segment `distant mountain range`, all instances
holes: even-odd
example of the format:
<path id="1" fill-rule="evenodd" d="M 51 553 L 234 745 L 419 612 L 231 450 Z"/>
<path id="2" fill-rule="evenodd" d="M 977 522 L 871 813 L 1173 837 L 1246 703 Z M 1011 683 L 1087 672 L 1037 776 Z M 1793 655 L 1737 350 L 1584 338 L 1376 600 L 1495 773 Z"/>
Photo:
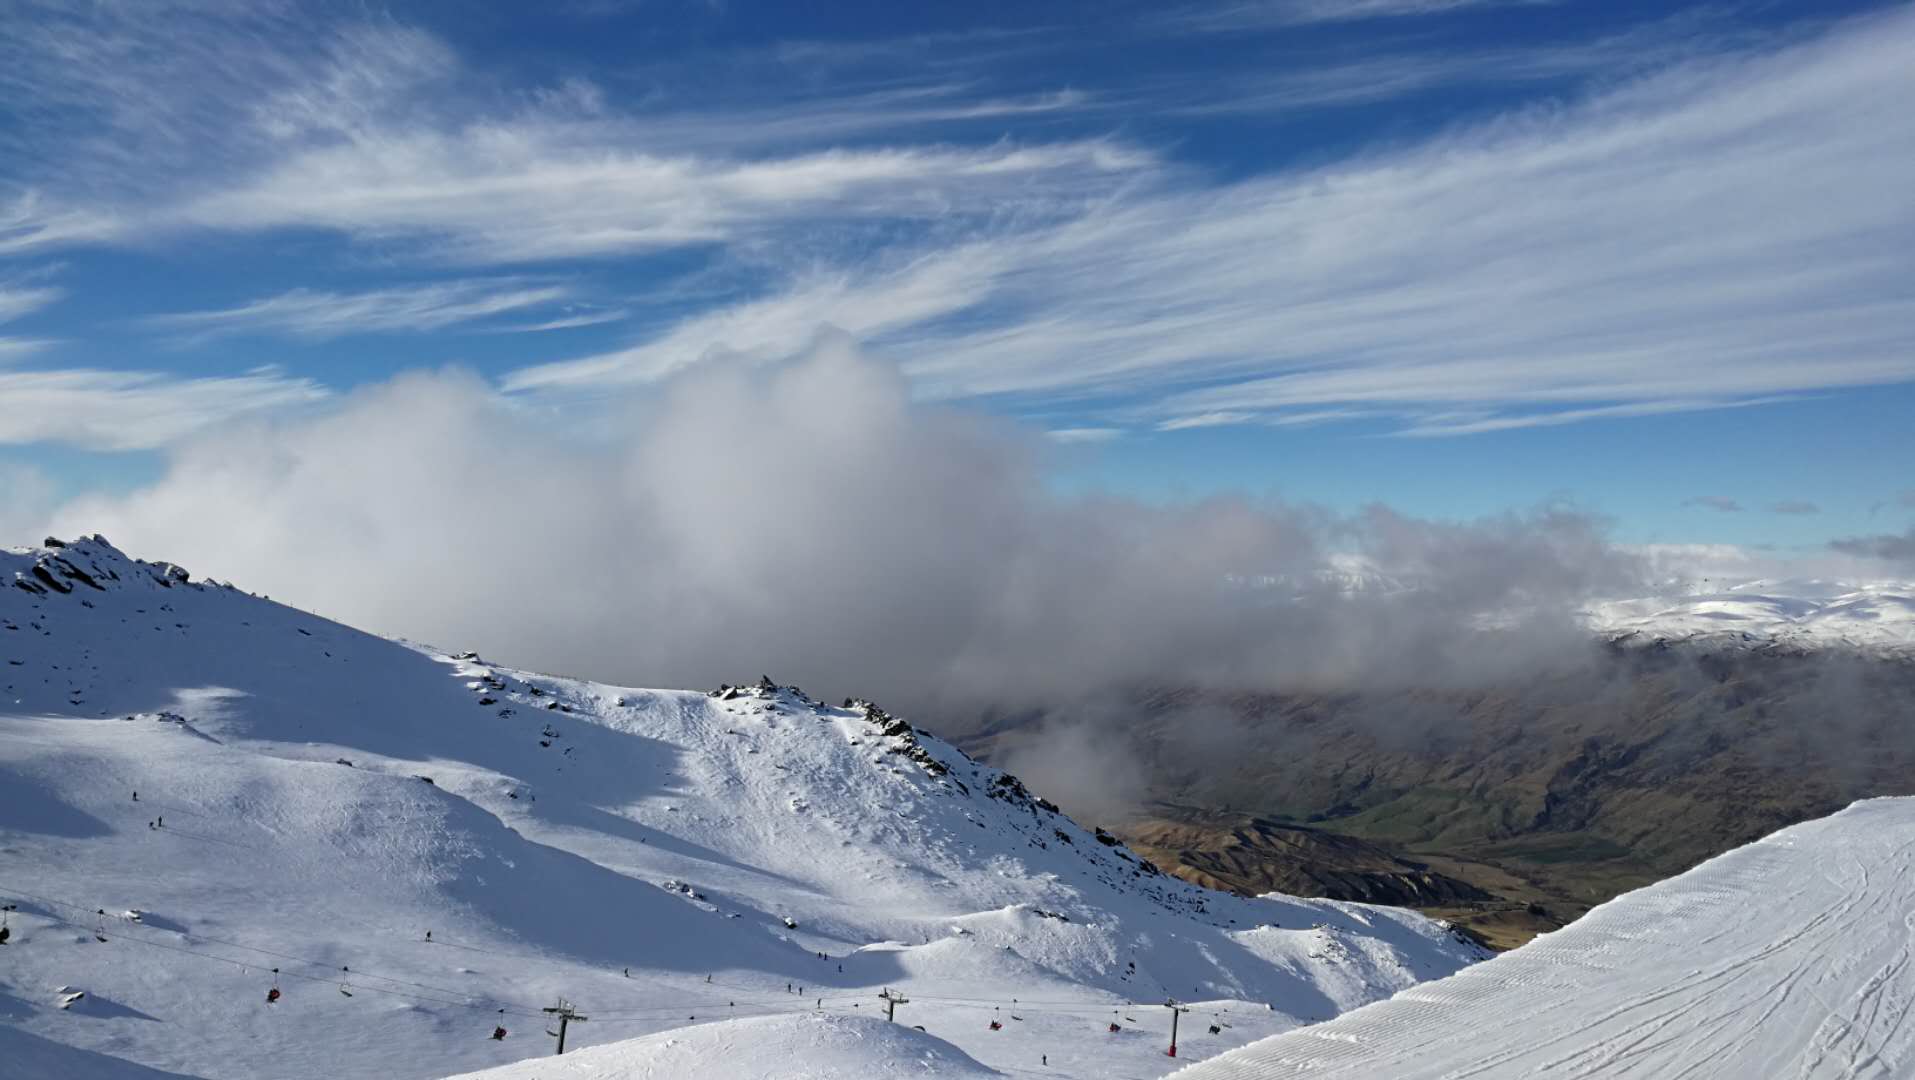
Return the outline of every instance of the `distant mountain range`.
<path id="1" fill-rule="evenodd" d="M 1900 581 L 1854 582 L 1796 578 L 1792 580 L 1758 580 L 1713 587 L 1704 582 L 1693 591 L 1598 603 L 1585 612 L 1590 626 L 1611 639 L 1631 643 L 1687 641 L 1727 648 L 1778 648 L 1798 650 L 1845 648 L 1884 654 L 1915 656 L 1915 583 Z"/>
<path id="2" fill-rule="evenodd" d="M 1758 581 L 1593 605 L 1584 613 L 1593 636 L 1586 653 L 1496 684 L 1360 687 L 1337 691 L 1239 693 L 1170 688 L 1130 698 L 1122 732 L 1147 779 L 1147 791 L 1123 832 L 1175 873 L 1248 893 L 1276 889 L 1407 902 L 1473 927 L 1496 945 L 1514 945 L 1630 888 L 1660 879 L 1779 828 L 1833 811 L 1860 797 L 1915 794 L 1915 588 L 1894 582 Z M 1227 717 L 1228 749 L 1192 766 L 1185 725 L 1194 714 Z M 987 757 L 1011 757 L 1040 733 L 1041 722 L 999 725 L 966 744 Z M 1416 896 L 1417 873 L 1451 893 L 1443 899 Z M 1355 864 L 1339 836 L 1370 845 Z M 1464 900 L 1452 882 L 1490 894 L 1490 900 Z"/>

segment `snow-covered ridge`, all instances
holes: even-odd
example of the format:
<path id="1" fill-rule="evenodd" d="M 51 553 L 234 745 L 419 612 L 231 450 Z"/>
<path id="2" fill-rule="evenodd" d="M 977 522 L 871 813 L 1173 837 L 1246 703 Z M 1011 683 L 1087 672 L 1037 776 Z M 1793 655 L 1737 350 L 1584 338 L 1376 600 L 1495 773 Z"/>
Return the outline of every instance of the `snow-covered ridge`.
<path id="1" fill-rule="evenodd" d="M 1592 605 L 1584 615 L 1594 630 L 1624 645 L 1688 642 L 1727 649 L 1773 649 L 1797 652 L 1838 648 L 1880 655 L 1915 657 L 1915 583 L 1894 581 L 1861 583 L 1799 578 L 1795 580 L 1760 580 Z"/>
<path id="2" fill-rule="evenodd" d="M 107 542 L 102 535 L 85 536 L 70 544 L 49 536 L 41 548 L 0 549 L 0 580 L 16 589 L 35 595 L 66 594 L 81 589 L 104 592 L 126 587 L 169 588 L 191 584 L 191 574 L 175 564 L 132 559 Z"/>
<path id="3" fill-rule="evenodd" d="M 521 672 L 478 657 L 387 640 L 120 553 L 98 537 L 0 554 L 0 899 L 14 905 L 0 966 L 0 1057 L 66 1076 L 435 1076 L 550 1054 L 541 1008 L 564 994 L 592 1019 L 571 1029 L 573 1047 L 776 1014 L 869 1017 L 887 987 L 911 999 L 898 1016 L 989 1069 L 1021 1068 L 1046 1055 L 1054 1076 L 1156 1075 L 1165 1071 L 1166 995 L 1202 1003 L 1184 1025 L 1182 1056 L 1197 1058 L 1362 1004 L 1482 958 L 1483 953 L 1415 913 L 1336 902 L 1214 894 L 1162 874 L 1099 829 L 1081 827 L 1019 782 L 866 701 L 831 706 L 769 681 L 708 692 L 634 689 Z M 861 1038 L 853 1028 L 790 1028 L 792 1038 Z M 721 1046 L 756 1035 L 701 1034 Z"/>
<path id="4" fill-rule="evenodd" d="M 1804 652 L 1840 650 L 1885 657 L 1915 658 L 1915 582 L 1896 580 L 1855 581 L 1812 578 L 1715 579 L 1673 578 L 1663 581 L 1648 595 L 1595 601 L 1576 614 L 1584 625 L 1604 640 L 1629 648 L 1681 643 L 1710 650 Z M 1315 572 L 1304 576 L 1270 575 L 1228 579 L 1233 584 L 1287 599 L 1304 600 L 1332 596 L 1373 602 L 1415 596 L 1428 590 L 1429 581 L 1389 574 L 1359 554 L 1337 553 Z M 1473 624 L 1488 629 L 1514 625 L 1518 611 L 1488 610 L 1474 613 Z"/>
<path id="5" fill-rule="evenodd" d="M 1332 1021 L 1261 1042 L 1179 1073 L 1180 1080 L 1260 1080 L 1478 1077 L 1734 1078 L 1755 1077 L 1845 1078 L 1907 1076 L 1915 1062 L 1915 963 L 1915 798 L 1862 801 L 1831 817 L 1794 826 L 1595 909 L 1575 924 L 1443 981 L 1429 983 Z"/>

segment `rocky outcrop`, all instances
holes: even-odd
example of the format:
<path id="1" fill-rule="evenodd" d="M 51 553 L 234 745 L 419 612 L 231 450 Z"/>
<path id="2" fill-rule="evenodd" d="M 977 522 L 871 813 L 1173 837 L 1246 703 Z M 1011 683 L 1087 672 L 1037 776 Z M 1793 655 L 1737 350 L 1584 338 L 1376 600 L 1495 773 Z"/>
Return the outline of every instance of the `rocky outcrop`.
<path id="1" fill-rule="evenodd" d="M 1273 892 L 1412 907 L 1436 907 L 1490 900 L 1486 891 L 1360 839 L 1315 829 L 1254 818 L 1231 827 L 1156 821 L 1135 824 L 1125 830 L 1133 847 L 1166 861 L 1179 876 L 1205 886 L 1251 895 Z M 1108 835 L 1099 830 L 1100 841 Z"/>

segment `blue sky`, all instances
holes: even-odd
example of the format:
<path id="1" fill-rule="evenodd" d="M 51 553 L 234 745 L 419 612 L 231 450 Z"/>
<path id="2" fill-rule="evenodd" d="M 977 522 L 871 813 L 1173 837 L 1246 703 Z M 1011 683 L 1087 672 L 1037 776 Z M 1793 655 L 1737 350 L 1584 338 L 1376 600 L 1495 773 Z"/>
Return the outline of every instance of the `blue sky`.
<path id="1" fill-rule="evenodd" d="M 566 440 L 681 373 L 721 361 L 770 368 L 806 351 L 826 327 L 901 370 L 918 400 L 999 414 L 1049 435 L 1055 485 L 1159 497 L 1241 490 L 1348 508 L 1377 500 L 1425 517 L 1470 517 L 1561 500 L 1613 519 L 1619 540 L 1817 550 L 1836 537 L 1900 532 L 1915 515 L 1915 256 L 1915 8 L 1883 3 L 1644 3 L 1531 0 L 1286 0 L 1177 4 L 753 5 L 579 0 L 532 13 L 452 5 L 0 4 L 0 502 L 44 504 L 147 485 L 184 449 L 239 424 L 297 422 L 407 371 L 463 368 Z"/>

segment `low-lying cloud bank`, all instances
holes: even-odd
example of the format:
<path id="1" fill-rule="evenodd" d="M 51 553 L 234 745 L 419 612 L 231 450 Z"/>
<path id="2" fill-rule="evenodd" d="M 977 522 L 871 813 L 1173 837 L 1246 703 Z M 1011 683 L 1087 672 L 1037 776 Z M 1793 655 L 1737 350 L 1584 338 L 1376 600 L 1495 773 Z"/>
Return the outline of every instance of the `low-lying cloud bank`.
<path id="1" fill-rule="evenodd" d="M 55 532 L 103 531 L 118 544 L 369 629 L 484 651 L 518 664 L 641 684 L 698 686 L 765 673 L 823 692 L 881 695 L 907 711 L 1056 702 L 1112 687 L 1171 684 L 1242 688 L 1453 682 L 1518 670 L 1585 640 L 1569 616 L 1585 596 L 1629 590 L 1643 574 L 1641 560 L 1606 544 L 1599 521 L 1554 508 L 1461 524 L 1414 520 L 1378 506 L 1352 514 L 1244 497 L 1159 505 L 1110 496 L 1062 497 L 1044 486 L 1045 439 L 995 419 L 913 403 L 897 369 L 829 339 L 798 362 L 773 370 L 713 367 L 685 375 L 607 430 L 568 436 L 470 373 L 412 373 L 355 394 L 322 413 L 229 431 L 179 448 L 159 482 L 125 497 L 81 499 L 56 511 Z M 1347 587 L 1352 553 L 1373 577 Z M 1371 586 L 1413 580 L 1414 591 Z"/>
<path id="2" fill-rule="evenodd" d="M 1837 539 L 1830 542 L 1829 547 L 1839 553 L 1882 561 L 1901 569 L 1915 570 L 1915 526 L 1900 534 L 1884 534 Z"/>

